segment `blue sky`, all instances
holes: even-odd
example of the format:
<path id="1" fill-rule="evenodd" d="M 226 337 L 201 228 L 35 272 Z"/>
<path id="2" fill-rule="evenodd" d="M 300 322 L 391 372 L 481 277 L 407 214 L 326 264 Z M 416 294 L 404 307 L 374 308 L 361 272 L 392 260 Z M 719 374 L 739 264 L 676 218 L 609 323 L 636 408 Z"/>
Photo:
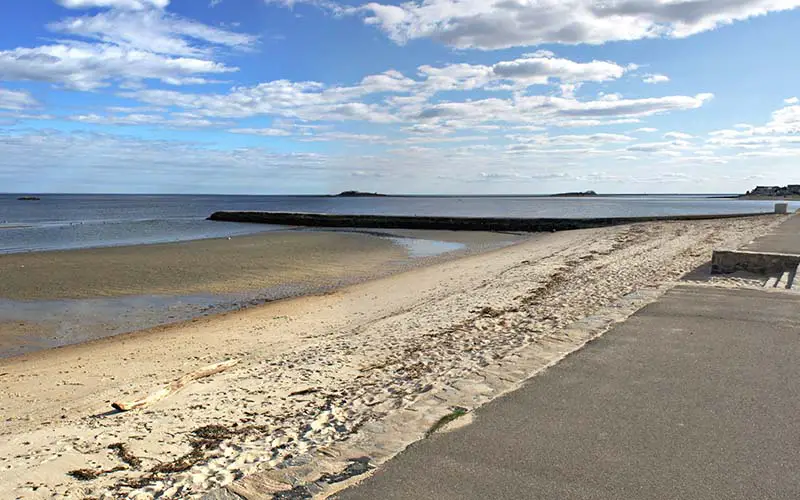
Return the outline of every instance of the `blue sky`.
<path id="1" fill-rule="evenodd" d="M 799 183 L 800 68 L 794 63 L 800 0 L 427 0 L 367 2 L 356 0 L 31 0 L 0 5 L 0 192 L 263 193 L 329 193 L 349 189 L 402 193 L 539 193 L 592 189 L 602 192 L 739 192 L 758 184 Z"/>

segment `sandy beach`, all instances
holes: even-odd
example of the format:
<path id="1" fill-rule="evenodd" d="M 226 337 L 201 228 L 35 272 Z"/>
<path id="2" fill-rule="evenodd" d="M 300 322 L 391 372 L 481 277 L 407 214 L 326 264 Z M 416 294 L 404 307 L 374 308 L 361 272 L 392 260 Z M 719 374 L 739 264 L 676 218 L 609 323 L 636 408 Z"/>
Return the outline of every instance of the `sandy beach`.
<path id="1" fill-rule="evenodd" d="M 527 374 L 493 369 L 516 356 L 519 350 L 549 344 L 564 346 L 548 352 L 553 361 L 587 340 L 570 337 L 570 326 L 616 304 L 632 292 L 662 289 L 709 260 L 712 247 L 735 246 L 768 231 L 781 218 L 767 216 L 713 221 L 655 223 L 539 235 L 504 248 L 437 261 L 320 295 L 306 296 L 188 322 L 0 360 L 0 398 L 3 402 L 0 453 L 0 498 L 196 498 L 214 487 L 246 483 L 247 475 L 303 466 L 310 477 L 319 457 L 337 457 L 347 445 L 373 450 L 372 459 L 382 461 L 409 444 L 415 434 L 390 437 L 391 445 L 366 438 L 370 429 L 397 418 L 424 398 L 434 404 L 421 421 L 429 422 L 452 409 L 455 400 L 467 409 L 523 381 Z M 120 249 L 120 259 L 142 259 L 142 269 L 161 269 L 145 279 L 168 293 L 184 293 L 204 280 L 175 272 L 169 280 L 159 276 L 177 262 L 218 263 L 220 289 L 263 284 L 263 267 L 246 267 L 219 256 L 193 254 L 159 259 Z M 111 402 L 141 397 L 200 367 L 231 359 L 241 360 L 232 370 L 201 380 L 145 409 L 124 413 L 112 412 Z M 354 235 L 340 235 L 333 244 L 355 255 L 318 268 L 354 266 L 378 277 L 398 250 L 392 244 L 374 243 L 381 256 L 372 260 Z M 110 261 L 97 263 L 97 278 L 87 278 L 87 289 L 145 293 L 136 284 L 142 273 L 116 274 Z M 20 271 L 5 293 L 33 297 L 37 286 L 25 284 L 26 274 Z M 56 288 L 42 293 L 62 298 L 67 291 Z M 48 264 L 41 260 L 36 272 L 47 273 Z M 275 483 L 276 492 L 288 486 Z"/>

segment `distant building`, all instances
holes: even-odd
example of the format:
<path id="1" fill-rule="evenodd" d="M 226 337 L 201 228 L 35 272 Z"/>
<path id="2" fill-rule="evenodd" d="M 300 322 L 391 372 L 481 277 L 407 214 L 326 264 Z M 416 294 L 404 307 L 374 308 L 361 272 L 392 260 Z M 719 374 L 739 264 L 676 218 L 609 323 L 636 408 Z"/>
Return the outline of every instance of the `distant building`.
<path id="1" fill-rule="evenodd" d="M 800 196 L 800 185 L 796 184 L 791 184 L 785 187 L 775 186 L 758 186 L 746 195 L 753 196 L 779 197 L 794 196 Z"/>

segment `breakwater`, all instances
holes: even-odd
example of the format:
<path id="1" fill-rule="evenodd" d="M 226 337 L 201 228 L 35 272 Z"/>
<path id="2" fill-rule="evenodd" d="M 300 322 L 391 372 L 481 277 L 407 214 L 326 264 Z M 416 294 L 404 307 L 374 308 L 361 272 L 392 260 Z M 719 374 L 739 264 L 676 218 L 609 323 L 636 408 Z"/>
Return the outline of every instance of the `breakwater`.
<path id="1" fill-rule="evenodd" d="M 559 219 L 555 218 L 510 218 L 488 217 L 447 217 L 372 215 L 350 215 L 311 213 L 269 212 L 234 212 L 220 211 L 211 215 L 207 220 L 218 221 L 296 226 L 354 228 L 413 229 L 444 230 L 524 232 L 547 232 L 605 227 L 643 222 L 662 221 L 678 221 L 701 220 L 761 216 L 768 213 L 727 214 L 713 215 L 684 215 L 662 216 Z"/>

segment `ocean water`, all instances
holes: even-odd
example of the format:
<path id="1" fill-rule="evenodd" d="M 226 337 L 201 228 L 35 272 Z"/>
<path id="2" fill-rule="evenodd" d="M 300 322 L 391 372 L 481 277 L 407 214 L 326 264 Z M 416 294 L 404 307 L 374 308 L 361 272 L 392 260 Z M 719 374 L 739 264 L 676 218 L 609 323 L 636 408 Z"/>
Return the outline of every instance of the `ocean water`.
<path id="1" fill-rule="evenodd" d="M 213 222 L 204 220 L 213 212 L 222 210 L 287 211 L 349 214 L 507 217 L 538 217 L 561 218 L 749 213 L 772 211 L 775 202 L 711 198 L 700 196 L 620 196 L 581 198 L 554 198 L 514 196 L 436 197 L 389 197 L 347 198 L 310 196 L 146 195 L 91 195 L 43 194 L 40 201 L 20 201 L 16 194 L 0 194 L 0 253 L 6 253 L 170 242 L 241 235 L 282 229 L 278 226 Z M 800 203 L 791 203 L 791 210 L 800 209 Z"/>

